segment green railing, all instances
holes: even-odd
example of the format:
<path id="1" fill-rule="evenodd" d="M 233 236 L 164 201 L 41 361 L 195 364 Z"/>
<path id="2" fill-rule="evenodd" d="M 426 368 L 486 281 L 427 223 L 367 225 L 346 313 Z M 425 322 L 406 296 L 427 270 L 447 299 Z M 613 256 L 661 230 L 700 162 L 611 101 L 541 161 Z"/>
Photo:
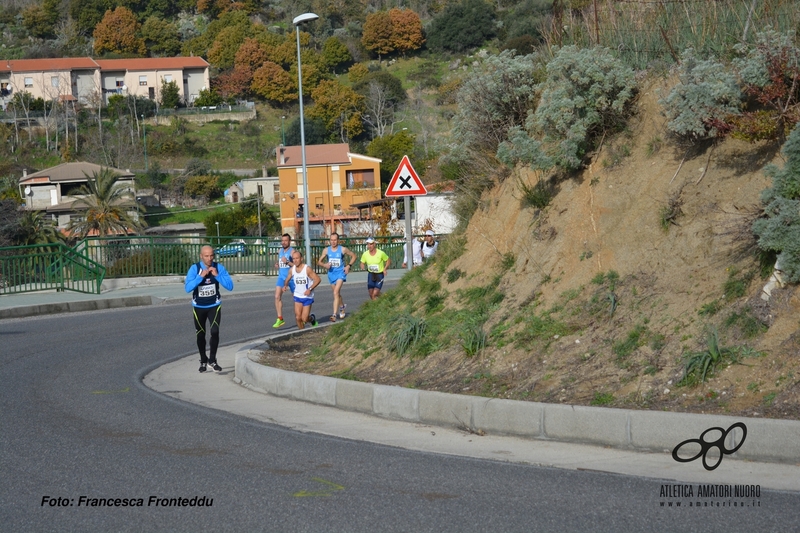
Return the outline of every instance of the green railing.
<path id="1" fill-rule="evenodd" d="M 105 274 L 105 267 L 62 243 L 48 245 L 34 245 L 15 247 L 0 248 L 0 294 L 8 294 L 49 290 L 68 291 L 99 294 Z"/>
<path id="2" fill-rule="evenodd" d="M 281 243 L 278 237 L 266 238 L 230 236 L 218 237 L 174 236 L 148 236 L 144 237 L 97 237 L 87 238 L 76 246 L 76 250 L 106 268 L 105 278 L 110 278 L 185 275 L 191 265 L 199 261 L 200 249 L 207 244 L 214 246 L 216 253 L 216 260 L 222 263 L 231 274 L 255 274 L 269 276 L 277 276 L 276 262 Z M 403 236 L 378 237 L 380 248 L 390 256 L 392 268 L 400 268 L 403 261 Z M 315 264 L 329 243 L 328 239 L 311 239 L 311 261 L 307 261 L 319 274 L 325 270 Z M 351 249 L 357 255 L 356 272 L 361 255 L 366 249 L 363 237 L 342 239 L 341 243 Z M 304 245 L 302 241 L 292 245 L 303 252 Z"/>

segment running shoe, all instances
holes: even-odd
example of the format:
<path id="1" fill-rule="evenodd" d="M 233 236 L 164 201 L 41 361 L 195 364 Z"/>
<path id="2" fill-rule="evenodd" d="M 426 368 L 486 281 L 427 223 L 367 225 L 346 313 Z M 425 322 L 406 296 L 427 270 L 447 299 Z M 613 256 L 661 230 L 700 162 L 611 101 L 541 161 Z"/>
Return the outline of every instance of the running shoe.
<path id="1" fill-rule="evenodd" d="M 222 369 L 215 360 L 214 362 L 209 362 L 209 365 L 214 372 L 220 372 Z"/>
<path id="2" fill-rule="evenodd" d="M 344 304 L 339 307 L 339 317 L 340 319 L 344 319 L 346 315 L 346 304 Z"/>
<path id="3" fill-rule="evenodd" d="M 200 373 L 202 373 L 206 372 L 207 368 L 207 364 L 205 363 L 201 363 L 199 370 Z"/>
<path id="4" fill-rule="evenodd" d="M 284 325 L 285 323 L 284 319 L 278 318 L 272 327 L 274 328 L 278 328 Z"/>
<path id="5" fill-rule="evenodd" d="M 337 318 L 335 314 L 330 316 L 330 321 L 332 322 L 336 322 Z"/>
<path id="6" fill-rule="evenodd" d="M 312 326 L 317 326 L 317 322 L 316 319 L 315 314 L 310 314 L 309 319 Z"/>

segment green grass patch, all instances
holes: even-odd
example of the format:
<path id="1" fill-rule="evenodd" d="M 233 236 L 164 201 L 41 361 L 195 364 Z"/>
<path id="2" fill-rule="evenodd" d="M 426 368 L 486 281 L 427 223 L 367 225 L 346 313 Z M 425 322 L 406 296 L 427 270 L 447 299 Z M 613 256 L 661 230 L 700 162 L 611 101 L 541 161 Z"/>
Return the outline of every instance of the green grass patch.
<path id="1" fill-rule="evenodd" d="M 615 398 L 614 398 L 613 394 L 609 393 L 604 393 L 596 392 L 593 399 L 590 401 L 590 405 L 596 406 L 600 406 L 609 405 L 613 403 Z"/>

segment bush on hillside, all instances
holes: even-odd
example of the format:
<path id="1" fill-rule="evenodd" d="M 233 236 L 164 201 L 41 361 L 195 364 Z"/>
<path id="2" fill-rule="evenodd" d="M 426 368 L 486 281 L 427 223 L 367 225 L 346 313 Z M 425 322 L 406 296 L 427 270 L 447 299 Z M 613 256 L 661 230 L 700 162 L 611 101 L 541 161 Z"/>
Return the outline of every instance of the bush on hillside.
<path id="1" fill-rule="evenodd" d="M 765 169 L 765 173 L 772 178 L 773 186 L 764 190 L 761 197 L 764 208 L 764 216 L 753 223 L 753 230 L 758 239 L 757 244 L 762 251 L 777 253 L 780 267 L 785 273 L 789 282 L 796 283 L 800 282 L 800 127 L 796 126 L 782 149 L 786 162 L 782 169 L 770 164 Z"/>
<path id="2" fill-rule="evenodd" d="M 723 65 L 714 59 L 701 60 L 696 57 L 694 50 L 688 48 L 682 55 L 679 74 L 679 83 L 673 88 L 668 96 L 660 102 L 669 121 L 667 125 L 669 131 L 680 137 L 695 141 L 708 139 L 723 135 L 729 131 L 727 123 L 731 117 L 740 114 L 740 104 L 741 93 L 734 75 Z"/>
<path id="3" fill-rule="evenodd" d="M 544 78 L 543 65 L 534 55 L 516 56 L 512 51 L 508 50 L 487 58 L 462 83 L 457 95 L 458 111 L 454 118 L 454 140 L 459 144 L 481 151 L 495 152 L 499 144 L 507 138 L 510 129 L 524 124 L 528 115 L 535 107 L 538 82 Z"/>
<path id="4" fill-rule="evenodd" d="M 608 49 L 599 47 L 585 49 L 569 46 L 559 50 L 547 66 L 547 76 L 541 87 L 541 98 L 534 113 L 530 113 L 526 123 L 526 130 L 516 126 L 509 134 L 509 141 L 502 143 L 497 154 L 499 159 L 509 165 L 519 162 L 527 162 L 537 169 L 548 170 L 554 166 L 569 170 L 580 168 L 584 156 L 601 133 L 620 128 L 627 116 L 636 85 L 633 70 L 614 57 Z"/>
<path id="5" fill-rule="evenodd" d="M 734 49 L 743 56 L 733 60 L 733 64 L 737 71 L 743 85 L 743 90 L 750 100 L 748 108 L 734 124 L 732 136 L 750 141 L 783 139 L 800 119 L 800 49 L 795 44 L 795 32 L 779 33 L 771 30 L 757 34 L 753 45 L 739 44 Z"/>

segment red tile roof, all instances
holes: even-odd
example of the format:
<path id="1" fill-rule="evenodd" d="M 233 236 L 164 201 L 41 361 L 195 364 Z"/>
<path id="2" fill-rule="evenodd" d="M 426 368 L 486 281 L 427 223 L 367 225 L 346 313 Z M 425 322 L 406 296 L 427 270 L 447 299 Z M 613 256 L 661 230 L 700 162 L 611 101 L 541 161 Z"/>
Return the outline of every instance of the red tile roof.
<path id="1" fill-rule="evenodd" d="M 187 68 L 206 68 L 210 65 L 202 58 L 197 56 L 190 57 L 152 58 L 117 59 L 101 59 L 95 60 L 89 57 L 35 59 L 13 60 L 0 60 L 0 72 L 22 72 L 63 71 L 89 69 L 94 70 L 98 68 L 105 70 L 179 70 Z"/>
<path id="2" fill-rule="evenodd" d="M 99 173 L 103 167 L 94 163 L 82 162 L 61 163 L 62 164 L 34 173 L 32 173 L 20 179 L 20 183 L 40 183 L 42 178 L 48 178 L 50 182 L 69 181 L 86 181 L 86 176 L 90 177 L 95 173 Z M 129 171 L 125 171 L 120 169 L 111 168 L 112 171 L 118 174 L 122 178 L 132 179 L 135 175 Z"/>
<path id="3" fill-rule="evenodd" d="M 60 71 L 66 71 L 80 69 L 89 69 L 93 70 L 98 68 L 98 64 L 92 59 L 88 57 L 77 57 L 73 58 L 56 58 L 34 59 L 10 60 L 0 62 L 4 71 L 21 72 Z"/>
<path id="4" fill-rule="evenodd" d="M 151 58 L 118 59 L 108 60 L 96 59 L 102 70 L 127 70 L 131 71 L 142 70 L 180 70 L 186 68 L 205 68 L 210 65 L 203 58 L 196 56 L 189 57 Z"/>
<path id="5" fill-rule="evenodd" d="M 311 145 L 306 145 L 306 162 L 307 166 L 317 165 L 325 165 L 350 164 L 349 146 L 346 142 L 339 144 Z M 278 149 L 277 159 L 279 168 L 298 167 L 302 165 L 301 146 L 287 146 L 283 148 L 283 164 L 281 161 L 280 146 Z"/>

